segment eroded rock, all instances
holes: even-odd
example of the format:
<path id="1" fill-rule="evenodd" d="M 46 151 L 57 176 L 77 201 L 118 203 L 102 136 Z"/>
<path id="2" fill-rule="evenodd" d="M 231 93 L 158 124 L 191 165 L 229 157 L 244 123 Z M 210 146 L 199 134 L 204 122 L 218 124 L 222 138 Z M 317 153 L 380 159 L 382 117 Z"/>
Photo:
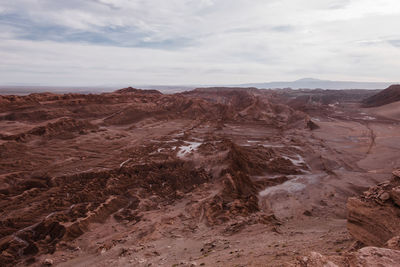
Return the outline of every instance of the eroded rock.
<path id="1" fill-rule="evenodd" d="M 398 205 L 398 191 L 400 180 L 395 176 L 392 181 L 383 183 L 372 187 L 366 192 L 362 196 L 349 198 L 347 203 L 348 215 L 348 222 L 347 226 L 350 233 L 354 238 L 369 246 L 384 246 L 388 240 L 395 236 L 400 235 L 400 208 Z"/>

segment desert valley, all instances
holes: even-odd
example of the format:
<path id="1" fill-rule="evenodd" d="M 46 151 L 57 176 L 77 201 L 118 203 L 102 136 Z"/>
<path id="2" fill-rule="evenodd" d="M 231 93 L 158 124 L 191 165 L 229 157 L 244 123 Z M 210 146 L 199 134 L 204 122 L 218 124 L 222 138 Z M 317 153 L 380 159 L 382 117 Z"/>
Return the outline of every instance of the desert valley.
<path id="1" fill-rule="evenodd" d="M 400 257 L 400 86 L 394 85 L 385 90 L 262 90 L 254 88 L 203 88 L 172 94 L 164 94 L 158 91 L 127 88 L 110 93 L 94 94 L 68 94 L 38 93 L 22 96 L 0 95 L 0 266 L 40 266 L 45 265 L 68 266 L 399 266 Z"/>

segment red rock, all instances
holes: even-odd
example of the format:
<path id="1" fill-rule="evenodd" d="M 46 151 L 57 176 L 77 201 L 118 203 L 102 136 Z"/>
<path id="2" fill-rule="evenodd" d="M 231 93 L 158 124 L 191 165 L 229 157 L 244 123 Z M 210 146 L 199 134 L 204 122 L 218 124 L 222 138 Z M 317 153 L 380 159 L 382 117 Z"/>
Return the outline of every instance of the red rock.
<path id="1" fill-rule="evenodd" d="M 396 204 L 400 207 L 400 186 L 393 188 L 392 189 L 390 192 L 390 196 Z"/>
<path id="2" fill-rule="evenodd" d="M 395 236 L 400 235 L 400 206 L 398 206 L 399 196 L 400 180 L 394 179 L 390 182 L 382 183 L 369 189 L 367 193 L 364 193 L 364 197 L 353 197 L 348 199 L 347 204 L 348 215 L 347 218 L 348 220 L 347 227 L 350 233 L 356 240 L 360 241 L 366 245 L 375 246 L 383 246 L 390 239 Z M 394 201 L 387 201 L 391 198 Z"/>
<path id="3" fill-rule="evenodd" d="M 387 241 L 387 243 L 385 245 L 386 247 L 391 249 L 400 250 L 400 236 L 396 236 Z"/>

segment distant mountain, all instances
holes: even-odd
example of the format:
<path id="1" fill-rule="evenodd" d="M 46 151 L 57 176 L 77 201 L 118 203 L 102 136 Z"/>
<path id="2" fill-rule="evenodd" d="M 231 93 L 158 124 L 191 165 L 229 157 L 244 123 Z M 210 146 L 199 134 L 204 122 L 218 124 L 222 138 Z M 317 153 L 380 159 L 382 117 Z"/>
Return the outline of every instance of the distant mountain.
<path id="1" fill-rule="evenodd" d="M 272 89 L 279 88 L 306 89 L 367 89 L 384 89 L 394 83 L 386 82 L 364 82 L 342 81 L 338 81 L 322 80 L 310 78 L 305 78 L 290 82 L 276 82 L 256 83 L 252 83 L 236 85 L 234 86 L 241 87 L 251 87 Z"/>
<path id="2" fill-rule="evenodd" d="M 341 81 L 336 81 L 322 80 L 310 78 L 304 78 L 295 81 L 289 82 L 282 81 L 278 82 L 252 83 L 242 84 L 214 84 L 180 85 L 149 85 L 131 84 L 132 87 L 143 89 L 154 89 L 166 94 L 170 94 L 192 90 L 196 88 L 200 88 L 211 87 L 215 88 L 230 87 L 240 87 L 247 88 L 252 87 L 262 89 L 280 89 L 284 88 L 301 89 L 329 89 L 333 90 L 348 89 L 384 89 L 395 83 L 391 82 L 363 82 Z M 55 86 L 23 85 L 0 85 L 0 95 L 13 94 L 22 95 L 41 92 L 68 93 L 81 93 L 86 94 L 93 93 L 112 92 L 119 88 L 124 88 L 128 85 L 120 85 L 84 86 L 80 87 L 76 86 Z"/>
<path id="3" fill-rule="evenodd" d="M 400 85 L 393 85 L 380 92 L 379 93 L 368 98 L 363 101 L 364 106 L 369 107 L 375 107 L 384 105 L 399 101 L 400 101 Z"/>

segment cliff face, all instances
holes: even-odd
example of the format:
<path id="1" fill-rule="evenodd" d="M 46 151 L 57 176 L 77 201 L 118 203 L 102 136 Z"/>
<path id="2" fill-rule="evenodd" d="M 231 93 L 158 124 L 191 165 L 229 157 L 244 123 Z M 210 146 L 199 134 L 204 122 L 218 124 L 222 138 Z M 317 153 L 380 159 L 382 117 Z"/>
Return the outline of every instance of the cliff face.
<path id="1" fill-rule="evenodd" d="M 349 267 L 370 266 L 400 266 L 400 170 L 394 170 L 392 181 L 384 182 L 372 187 L 362 195 L 348 199 L 347 206 L 348 211 L 347 226 L 349 232 L 357 242 L 347 249 L 347 252 L 334 255 L 323 255 L 317 252 L 313 251 L 304 256 L 300 256 L 295 262 L 287 264 L 288 266 L 299 267 L 313 267 L 328 266 L 332 267 L 345 266 Z"/>
<path id="2" fill-rule="evenodd" d="M 372 187 L 361 196 L 350 198 L 347 203 L 348 215 L 348 229 L 351 235 L 356 239 L 366 245 L 379 246 L 388 246 L 388 241 L 395 237 L 400 235 L 400 171 L 398 170 L 393 172 L 393 179 L 389 182 L 385 182 Z"/>

